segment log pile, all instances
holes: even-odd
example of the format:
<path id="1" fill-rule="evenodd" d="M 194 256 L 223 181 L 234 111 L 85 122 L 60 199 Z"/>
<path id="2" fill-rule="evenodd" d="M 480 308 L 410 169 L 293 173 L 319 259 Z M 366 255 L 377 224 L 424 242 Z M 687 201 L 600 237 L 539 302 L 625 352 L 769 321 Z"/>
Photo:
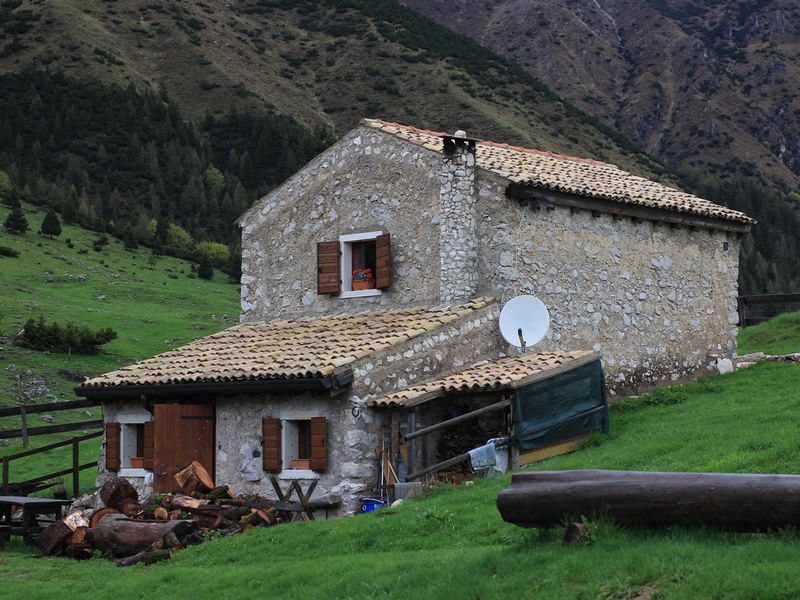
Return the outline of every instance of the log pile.
<path id="1" fill-rule="evenodd" d="M 268 527 L 297 519 L 308 520 L 309 516 L 301 503 L 273 500 L 259 496 L 236 496 L 228 486 L 216 486 L 199 463 L 194 463 L 175 475 L 182 493 L 164 494 L 155 502 L 142 506 L 135 488 L 125 478 L 111 478 L 104 483 L 97 494 L 105 506 L 92 512 L 77 509 L 62 520 L 55 521 L 39 534 L 37 544 L 42 553 L 49 556 L 65 556 L 80 560 L 91 558 L 95 550 L 114 555 L 118 567 L 140 563 L 149 564 L 170 558 L 174 552 L 187 546 L 199 544 L 212 537 L 236 535 L 259 527 Z"/>

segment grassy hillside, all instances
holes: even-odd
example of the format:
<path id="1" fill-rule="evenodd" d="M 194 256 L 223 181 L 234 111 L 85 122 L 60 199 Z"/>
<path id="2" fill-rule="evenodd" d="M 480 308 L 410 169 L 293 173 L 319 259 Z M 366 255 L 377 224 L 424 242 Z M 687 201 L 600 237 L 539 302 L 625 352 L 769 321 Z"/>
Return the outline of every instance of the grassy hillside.
<path id="1" fill-rule="evenodd" d="M 465 37 L 453 33 L 392 0 L 264 0 L 206 4 L 179 0 L 164 4 L 140 0 L 121 2 L 56 0 L 48 3 L 13 0 L 0 21 L 0 28 L 16 34 L 0 53 L 0 72 L 18 72 L 25 67 L 61 71 L 70 76 L 166 90 L 186 114 L 198 118 L 207 113 L 220 114 L 232 105 L 270 107 L 310 125 L 327 124 L 341 134 L 363 117 L 380 117 L 448 131 L 462 128 L 482 137 L 603 159 L 640 172 L 657 175 L 662 167 L 634 150 L 626 140 L 561 100 L 532 76 Z"/>
<path id="2" fill-rule="evenodd" d="M 741 329 L 738 338 L 738 351 L 739 355 L 760 351 L 769 354 L 786 354 L 800 352 L 800 312 L 794 312 L 780 315 L 768 321 L 756 325 Z"/>
<path id="3" fill-rule="evenodd" d="M 290 595 L 295 598 L 496 598 L 505 597 L 568 598 L 762 598 L 793 597 L 800 593 L 800 567 L 794 558 L 800 548 L 800 539 L 794 529 L 762 534 L 736 534 L 700 528 L 624 529 L 602 521 L 596 524 L 593 544 L 574 548 L 561 548 L 559 530 L 526 530 L 504 523 L 494 505 L 497 492 L 510 482 L 506 475 L 460 489 L 446 488 L 426 498 L 372 514 L 328 522 L 302 523 L 260 530 L 181 551 L 170 563 L 124 571 L 99 558 L 82 564 L 63 559 L 30 559 L 31 551 L 14 541 L 0 556 L 1 598 L 49 598 L 55 595 L 107 597 L 124 594 L 125 598 L 184 597 L 187 590 L 201 590 L 210 597 L 241 598 Z M 726 376 L 710 376 L 682 386 L 656 392 L 612 407 L 612 434 L 596 438 L 582 451 L 540 463 L 536 469 L 587 468 L 751 472 L 796 472 L 800 448 L 800 434 L 792 424 L 800 415 L 795 391 L 800 385 L 800 366 L 766 363 Z"/>
<path id="4" fill-rule="evenodd" d="M 216 273 L 213 281 L 190 278 L 191 266 L 188 262 L 168 257 L 151 259 L 149 249 L 125 251 L 121 242 L 113 238 L 100 253 L 92 249 L 92 242 L 99 234 L 64 224 L 62 236 L 52 239 L 34 232 L 40 225 L 45 213 L 26 205 L 25 212 L 32 229 L 22 236 L 11 235 L 0 228 L 0 244 L 20 251 L 19 258 L 0 257 L 0 406 L 78 399 L 72 390 L 85 375 L 98 374 L 153 355 L 238 322 L 238 287 L 229 283 L 225 274 Z M 11 341 L 27 319 L 41 315 L 49 321 L 72 322 L 93 328 L 112 327 L 119 336 L 95 355 L 73 355 L 37 352 L 16 346 Z M 34 465 L 38 475 L 62 467 L 67 454 L 65 450 L 52 452 Z M 53 412 L 54 423 L 88 419 L 79 411 Z M 0 441 L 0 454 L 18 452 L 20 440 Z M 58 438 L 53 436 L 41 436 L 30 440 L 34 448 Z M 0 419 L 1 428 L 19 428 L 19 419 Z M 84 444 L 87 455 L 97 455 L 97 441 Z M 31 415 L 30 426 L 41 425 L 40 416 Z M 4 221 L 9 209 L 0 205 L 0 222 Z M 95 475 L 87 472 L 85 483 L 93 481 Z M 96 419 L 100 408 L 89 410 Z"/>

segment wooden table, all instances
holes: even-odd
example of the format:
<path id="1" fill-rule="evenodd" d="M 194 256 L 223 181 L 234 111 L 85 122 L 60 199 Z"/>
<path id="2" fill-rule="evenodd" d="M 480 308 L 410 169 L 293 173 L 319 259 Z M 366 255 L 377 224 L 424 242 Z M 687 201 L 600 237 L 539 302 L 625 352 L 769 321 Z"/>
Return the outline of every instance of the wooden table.
<path id="1" fill-rule="evenodd" d="M 11 535 L 21 535 L 27 545 L 33 544 L 35 537 L 43 528 L 38 521 L 38 517 L 52 515 L 54 520 L 62 518 L 63 507 L 71 504 L 72 500 L 64 500 L 19 496 L 0 496 L 0 548 L 4 547 L 7 538 Z M 12 521 L 12 514 L 15 506 L 23 509 L 22 521 Z"/>

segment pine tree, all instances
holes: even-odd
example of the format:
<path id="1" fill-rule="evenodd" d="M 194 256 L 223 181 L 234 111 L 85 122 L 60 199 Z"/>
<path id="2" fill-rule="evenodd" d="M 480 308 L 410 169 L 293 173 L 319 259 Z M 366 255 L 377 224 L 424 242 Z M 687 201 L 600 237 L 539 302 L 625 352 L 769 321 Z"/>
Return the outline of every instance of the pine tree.
<path id="1" fill-rule="evenodd" d="M 42 234 L 47 235 L 52 239 L 53 236 L 59 236 L 62 232 L 61 224 L 55 211 L 51 209 L 46 214 L 42 222 L 40 230 Z"/>
<path id="2" fill-rule="evenodd" d="M 14 206 L 4 222 L 4 227 L 9 233 L 18 234 L 23 234 L 29 227 L 27 219 L 25 217 L 20 205 L 18 204 Z"/>

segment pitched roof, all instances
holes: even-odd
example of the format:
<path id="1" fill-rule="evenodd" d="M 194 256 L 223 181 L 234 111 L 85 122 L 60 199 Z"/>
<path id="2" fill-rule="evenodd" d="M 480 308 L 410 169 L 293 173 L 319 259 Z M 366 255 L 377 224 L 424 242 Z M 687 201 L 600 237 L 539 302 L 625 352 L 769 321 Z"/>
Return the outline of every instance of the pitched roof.
<path id="1" fill-rule="evenodd" d="M 328 315 L 242 324 L 194 341 L 184 346 L 88 380 L 83 384 L 83 388 L 100 388 L 118 386 L 245 381 L 325 377 L 370 354 L 401 343 L 470 315 L 496 301 L 490 298 L 479 298 L 462 304 L 448 307 L 413 307 L 377 310 L 366 312 Z"/>
<path id="2" fill-rule="evenodd" d="M 441 378 L 407 388 L 368 402 L 370 406 L 382 407 L 395 406 L 411 406 L 453 393 L 470 393 L 494 391 L 519 388 L 591 362 L 600 358 L 599 353 L 588 351 L 528 353 L 504 357 L 484 362 Z"/>
<path id="3" fill-rule="evenodd" d="M 755 220 L 740 212 L 717 205 L 712 202 L 622 170 L 613 165 L 590 159 L 580 158 L 493 142 L 479 140 L 476 145 L 476 165 L 514 183 L 524 184 L 552 191 L 684 213 L 749 224 L 754 224 Z M 420 129 L 400 124 L 372 119 L 363 119 L 362 124 L 438 152 L 442 150 L 442 137 L 450 134 Z"/>

